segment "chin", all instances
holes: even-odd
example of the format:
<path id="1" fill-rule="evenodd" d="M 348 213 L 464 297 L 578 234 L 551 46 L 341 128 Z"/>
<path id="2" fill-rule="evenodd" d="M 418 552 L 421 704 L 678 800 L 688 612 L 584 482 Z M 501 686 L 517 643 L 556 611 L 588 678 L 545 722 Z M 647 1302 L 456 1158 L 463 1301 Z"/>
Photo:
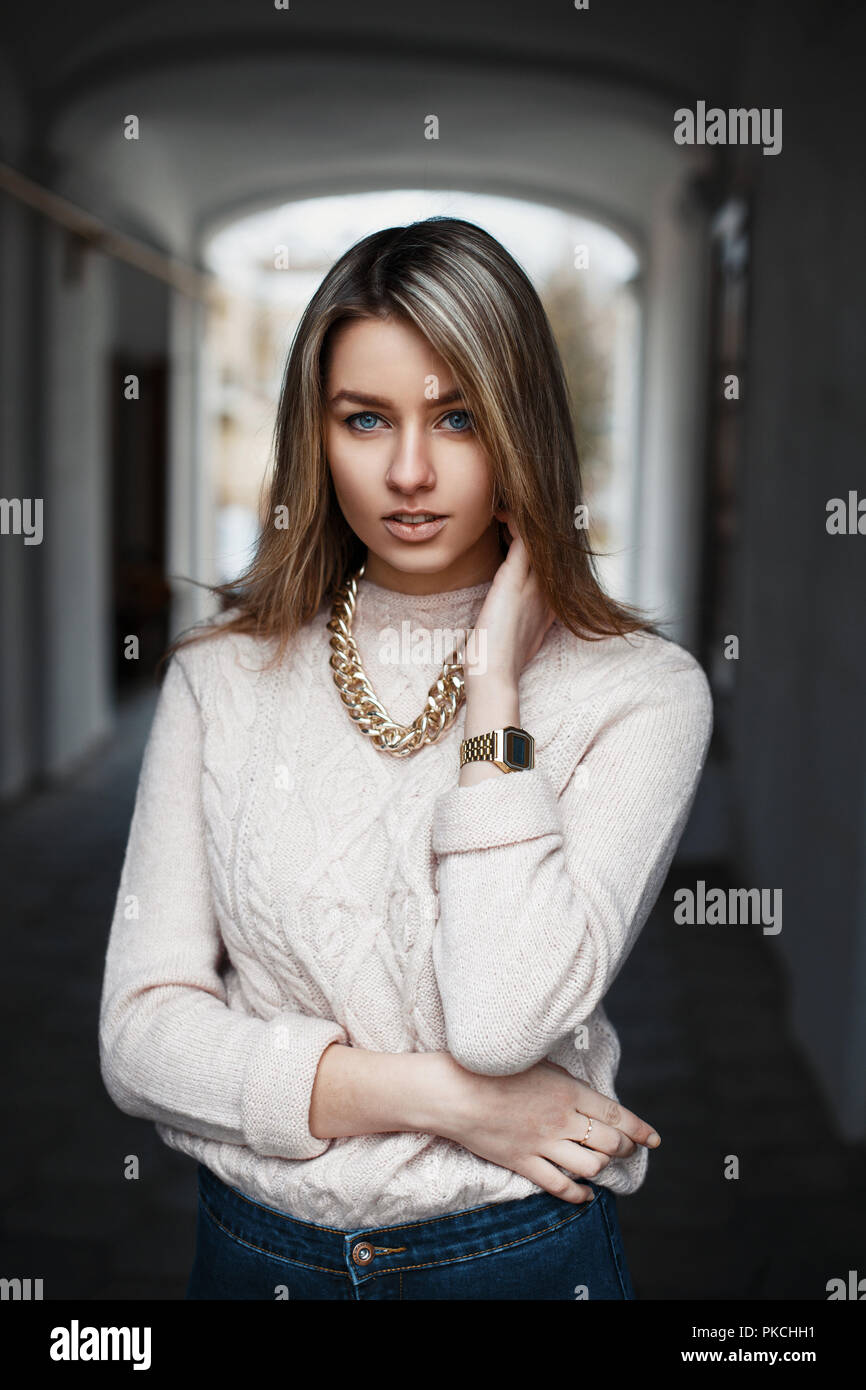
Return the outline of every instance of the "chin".
<path id="1" fill-rule="evenodd" d="M 378 556 L 379 561 L 396 571 L 408 574 L 434 574 L 447 571 L 454 563 L 456 557 L 448 557 L 444 559 L 430 555 L 424 556 L 420 555 L 409 557 L 408 563 L 405 556 L 393 557 L 382 555 Z"/>

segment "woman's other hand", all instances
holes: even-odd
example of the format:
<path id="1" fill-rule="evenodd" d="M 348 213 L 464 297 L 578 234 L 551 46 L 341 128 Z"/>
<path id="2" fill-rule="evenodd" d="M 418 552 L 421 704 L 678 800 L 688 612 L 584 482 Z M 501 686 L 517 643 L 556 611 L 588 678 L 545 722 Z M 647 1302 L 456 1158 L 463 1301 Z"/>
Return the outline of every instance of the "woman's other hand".
<path id="1" fill-rule="evenodd" d="M 499 1077 L 470 1073 L 447 1053 L 427 1054 L 435 1069 L 430 1072 L 432 1112 L 429 1122 L 430 1131 L 453 1140 L 477 1155 L 522 1175 L 553 1195 L 579 1205 L 594 1195 L 570 1176 L 594 1179 L 612 1159 L 632 1155 L 638 1145 L 654 1148 L 658 1142 L 650 1125 L 612 1099 L 597 1092 L 556 1064 L 545 1060 L 521 1073 Z M 582 1143 L 590 1117 L 593 1122 L 587 1143 Z"/>

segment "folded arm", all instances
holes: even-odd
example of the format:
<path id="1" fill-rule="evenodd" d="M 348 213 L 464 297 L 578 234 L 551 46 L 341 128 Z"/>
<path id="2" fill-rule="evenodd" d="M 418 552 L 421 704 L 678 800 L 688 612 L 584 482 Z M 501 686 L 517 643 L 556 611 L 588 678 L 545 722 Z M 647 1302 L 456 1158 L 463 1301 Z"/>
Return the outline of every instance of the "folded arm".
<path id="1" fill-rule="evenodd" d="M 438 860 L 439 919 L 433 939 L 433 958 L 445 1019 L 448 1050 L 459 1063 L 477 1074 L 505 1075 L 523 1071 L 546 1057 L 561 1039 L 586 1020 L 604 996 L 631 949 L 661 889 L 695 795 L 712 730 L 712 703 L 706 676 L 696 662 L 630 680 L 558 797 L 542 766 L 452 788 L 436 800 L 432 846 Z"/>

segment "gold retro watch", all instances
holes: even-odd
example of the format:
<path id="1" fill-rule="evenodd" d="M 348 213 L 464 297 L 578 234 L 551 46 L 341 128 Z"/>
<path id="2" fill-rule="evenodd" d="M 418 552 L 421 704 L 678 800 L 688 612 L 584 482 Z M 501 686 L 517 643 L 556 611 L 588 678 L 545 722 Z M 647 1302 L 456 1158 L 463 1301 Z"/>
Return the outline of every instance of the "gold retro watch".
<path id="1" fill-rule="evenodd" d="M 460 747 L 460 768 L 472 761 L 491 761 L 504 772 L 531 770 L 534 766 L 534 738 L 525 730 L 511 725 L 462 740 Z"/>

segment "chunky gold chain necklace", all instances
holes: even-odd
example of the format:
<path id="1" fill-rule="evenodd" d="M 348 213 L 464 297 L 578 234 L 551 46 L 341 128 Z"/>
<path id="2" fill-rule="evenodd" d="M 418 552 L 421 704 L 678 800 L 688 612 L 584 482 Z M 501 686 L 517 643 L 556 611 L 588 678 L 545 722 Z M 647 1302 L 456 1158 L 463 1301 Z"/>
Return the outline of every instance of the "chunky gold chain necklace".
<path id="1" fill-rule="evenodd" d="M 357 596 L 357 582 L 364 575 L 366 560 L 352 577 L 337 590 L 327 627 L 332 633 L 329 644 L 333 650 L 330 660 L 336 685 L 351 717 L 377 748 L 396 757 L 410 757 L 426 744 L 435 742 L 453 721 L 465 696 L 464 670 L 456 647 L 444 662 L 439 676 L 430 688 L 424 708 L 411 725 L 400 725 L 391 719 L 376 696 L 364 671 L 352 633 Z"/>

